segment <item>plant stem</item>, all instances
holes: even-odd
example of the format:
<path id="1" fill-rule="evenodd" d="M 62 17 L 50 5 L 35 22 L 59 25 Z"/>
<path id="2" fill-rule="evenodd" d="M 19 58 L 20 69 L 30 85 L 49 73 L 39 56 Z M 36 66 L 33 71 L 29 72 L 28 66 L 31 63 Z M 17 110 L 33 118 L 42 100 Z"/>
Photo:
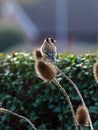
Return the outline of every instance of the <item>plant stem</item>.
<path id="1" fill-rule="evenodd" d="M 62 75 L 65 79 L 71 83 L 79 96 L 83 105 L 87 108 L 83 98 L 78 88 L 74 82 L 66 75 L 64 74 L 66 73 L 62 72 L 56 65 L 56 68 Z M 92 130 L 94 130 L 90 116 L 89 111 L 88 112 L 88 117 L 91 129 Z"/>
<path id="2" fill-rule="evenodd" d="M 18 117 L 18 118 L 22 118 L 23 119 L 31 125 L 34 130 L 37 130 L 30 120 L 27 118 L 18 114 L 7 109 L 1 108 L 0 107 L 0 112 L 5 112 Z"/>
<path id="3" fill-rule="evenodd" d="M 83 130 L 83 126 L 80 126 L 80 130 Z"/>
<path id="4" fill-rule="evenodd" d="M 70 107 L 74 121 L 75 126 L 76 130 L 78 130 L 76 119 L 75 114 L 73 107 L 73 106 L 69 97 L 66 91 L 65 90 L 59 83 L 55 78 L 53 81 L 53 83 L 57 85 L 60 90 L 66 98 Z"/>

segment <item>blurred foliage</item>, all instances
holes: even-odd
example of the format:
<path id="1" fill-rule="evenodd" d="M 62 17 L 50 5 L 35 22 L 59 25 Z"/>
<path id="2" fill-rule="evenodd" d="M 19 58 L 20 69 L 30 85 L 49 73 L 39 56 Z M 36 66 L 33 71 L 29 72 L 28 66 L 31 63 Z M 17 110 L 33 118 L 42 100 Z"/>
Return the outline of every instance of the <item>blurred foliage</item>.
<path id="1" fill-rule="evenodd" d="M 6 27 L 2 26 L 2 28 L 0 25 L 0 51 L 2 51 L 9 47 L 10 46 L 21 43 L 24 41 L 24 37 L 22 33 L 23 32 L 19 30 L 21 29 L 15 28 L 12 26 L 13 27 L 9 26 L 11 27 L 4 26 Z"/>
<path id="2" fill-rule="evenodd" d="M 45 84 L 42 80 L 38 78 L 35 72 L 34 67 L 34 62 L 33 55 L 32 53 L 28 53 L 22 52 L 20 53 L 14 52 L 10 54 L 0 54 L 0 103 L 2 107 L 6 108 L 24 116 L 25 116 L 31 120 L 38 129 L 39 130 L 72 130 L 74 124 L 70 110 L 65 98 L 56 86 L 52 83 Z M 62 54 L 58 56 L 57 63 L 58 67 L 76 83 L 79 88 L 79 89 L 83 96 L 90 113 L 93 123 L 95 126 L 95 130 L 97 130 L 98 120 L 98 86 L 95 81 L 93 75 L 92 69 L 93 65 L 97 60 L 98 56 L 94 54 L 87 54 L 80 56 L 73 55 L 69 54 Z M 2 113 L 0 117 L 0 130 L 31 130 L 31 126 L 22 120 L 19 119 L 10 115 Z M 61 74 L 58 74 L 57 77 L 58 80 L 66 90 L 70 97 L 73 104 L 75 110 L 77 109 L 78 105 L 82 104 L 81 103 L 80 100 L 72 86 L 66 80 L 61 77 Z"/>

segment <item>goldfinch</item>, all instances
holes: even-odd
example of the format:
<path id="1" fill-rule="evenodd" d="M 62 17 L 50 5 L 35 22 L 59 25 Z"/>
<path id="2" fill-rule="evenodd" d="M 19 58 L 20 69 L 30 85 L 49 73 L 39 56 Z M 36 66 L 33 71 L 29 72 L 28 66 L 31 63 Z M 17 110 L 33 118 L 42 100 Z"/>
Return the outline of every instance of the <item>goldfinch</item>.
<path id="1" fill-rule="evenodd" d="M 56 59 L 57 51 L 57 47 L 56 49 L 55 43 L 56 41 L 52 38 L 49 38 L 45 39 L 41 47 L 40 48 L 41 53 L 44 59 L 48 60 L 52 63 L 54 64 Z"/>

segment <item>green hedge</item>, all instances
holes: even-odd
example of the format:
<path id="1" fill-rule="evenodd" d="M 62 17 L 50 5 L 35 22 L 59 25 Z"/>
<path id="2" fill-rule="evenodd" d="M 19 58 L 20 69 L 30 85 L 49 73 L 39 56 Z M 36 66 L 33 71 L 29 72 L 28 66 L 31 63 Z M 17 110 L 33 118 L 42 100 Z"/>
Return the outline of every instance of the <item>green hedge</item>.
<path id="1" fill-rule="evenodd" d="M 22 52 L 23 53 L 2 54 L 0 54 L 0 105 L 3 107 L 25 116 L 31 120 L 38 129 L 39 130 L 72 130 L 73 125 L 73 121 L 71 113 L 68 105 L 65 98 L 61 93 L 57 87 L 52 83 L 45 84 L 42 80 L 38 78 L 35 72 L 34 67 L 34 61 L 32 53 L 28 53 Z M 96 130 L 97 130 L 98 123 L 98 86 L 95 81 L 93 75 L 92 69 L 93 65 L 97 60 L 98 56 L 97 56 L 93 54 L 87 54 L 80 56 L 73 55 L 69 54 L 62 54 L 60 55 L 59 55 L 57 60 L 57 64 L 62 71 L 67 75 L 76 83 L 79 88 L 79 89 L 83 96 L 87 106 L 90 112 L 91 117 Z M 6 114 L 2 113 L 0 117 L 0 130 L 31 130 L 31 126 L 30 126 L 25 122 L 13 116 Z M 58 74 L 57 77 L 58 80 L 66 90 L 69 95 L 70 96 L 75 110 L 81 103 L 79 98 L 71 85 L 66 80 L 62 78 L 60 74 Z"/>

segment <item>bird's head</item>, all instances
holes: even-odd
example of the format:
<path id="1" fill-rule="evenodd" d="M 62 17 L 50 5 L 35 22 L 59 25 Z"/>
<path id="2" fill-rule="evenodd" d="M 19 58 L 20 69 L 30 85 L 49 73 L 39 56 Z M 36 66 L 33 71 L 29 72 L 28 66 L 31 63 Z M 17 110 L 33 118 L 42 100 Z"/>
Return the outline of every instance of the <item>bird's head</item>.
<path id="1" fill-rule="evenodd" d="M 44 40 L 46 41 L 44 42 L 48 42 L 47 43 L 55 45 L 56 42 L 57 41 L 52 38 L 48 38 Z"/>

